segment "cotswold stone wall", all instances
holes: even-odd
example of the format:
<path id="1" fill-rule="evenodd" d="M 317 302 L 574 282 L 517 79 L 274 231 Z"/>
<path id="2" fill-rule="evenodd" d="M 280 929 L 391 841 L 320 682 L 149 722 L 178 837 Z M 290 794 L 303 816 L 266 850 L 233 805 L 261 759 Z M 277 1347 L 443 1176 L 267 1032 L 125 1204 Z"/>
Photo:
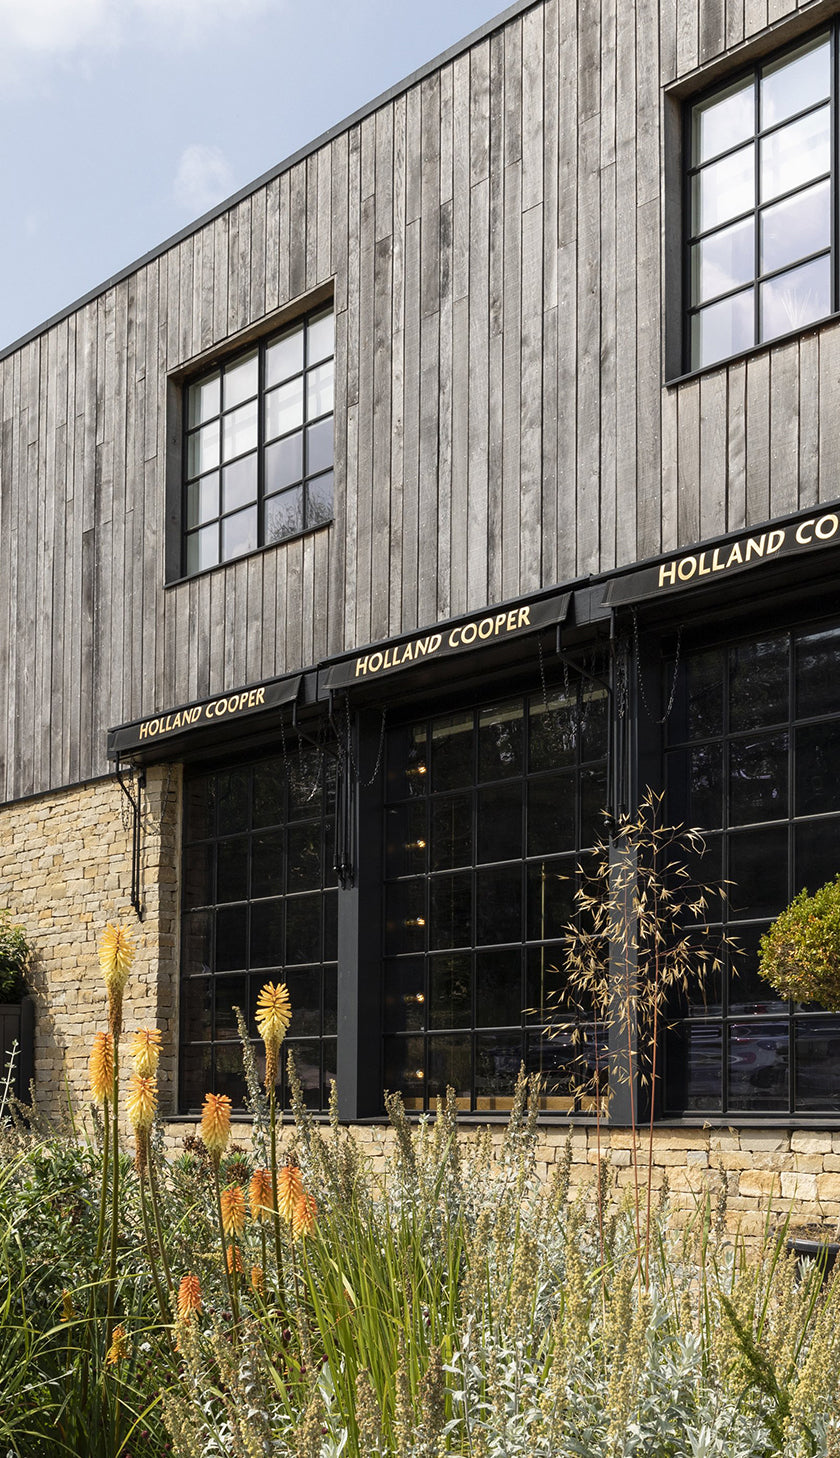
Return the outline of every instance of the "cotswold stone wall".
<path id="1" fill-rule="evenodd" d="M 36 1044 L 36 1084 L 38 1105 L 49 1117 L 58 1118 L 70 1099 L 77 1114 L 89 1103 L 87 1063 L 93 1032 L 107 1026 L 106 999 L 96 947 L 107 920 L 126 926 L 135 942 L 137 955 L 125 999 L 123 1025 L 128 1036 L 139 1026 L 159 1026 L 166 1051 L 161 1062 L 161 1110 L 169 1113 L 175 1109 L 175 1049 L 177 1045 L 177 874 L 179 850 L 180 769 L 167 766 L 150 770 L 143 797 L 141 898 L 145 917 L 140 923 L 131 905 L 131 822 L 128 803 L 116 779 L 100 780 L 62 792 L 0 807 L 0 901 L 26 929 L 34 954 L 33 978 L 37 1007 Z"/>
<path id="2" fill-rule="evenodd" d="M 726 1227 L 754 1241 L 764 1234 L 769 1212 L 771 1225 L 780 1225 L 790 1214 L 793 1224 L 819 1222 L 832 1231 L 840 1218 L 840 1131 L 794 1131 L 752 1126 L 735 1129 L 657 1127 L 653 1139 L 652 1190 L 659 1192 L 667 1181 L 673 1225 L 685 1225 L 708 1190 L 716 1207 L 723 1185 L 726 1191 Z M 571 1136 L 571 1188 L 593 1181 L 598 1157 L 598 1135 L 593 1127 L 552 1127 L 539 1130 L 536 1152 L 538 1176 L 550 1180 L 553 1167 L 564 1159 L 567 1139 Z M 633 1185 L 632 1132 L 626 1129 L 601 1130 L 600 1152 L 607 1165 L 608 1177 L 617 1193 Z M 353 1126 L 350 1132 L 359 1141 L 377 1173 L 384 1175 L 394 1136 L 389 1126 Z M 172 1153 L 181 1149 L 184 1135 L 197 1134 L 196 1122 L 171 1121 L 166 1128 L 166 1145 Z M 648 1143 L 645 1135 L 639 1139 L 639 1178 L 643 1186 L 647 1184 Z M 294 1127 L 287 1122 L 280 1133 L 281 1150 L 287 1148 L 294 1138 Z M 248 1124 L 234 1125 L 234 1140 L 248 1147 Z M 490 1133 L 495 1146 L 500 1146 L 504 1130 L 495 1125 Z M 475 1137 L 474 1127 L 463 1126 L 464 1141 Z"/>

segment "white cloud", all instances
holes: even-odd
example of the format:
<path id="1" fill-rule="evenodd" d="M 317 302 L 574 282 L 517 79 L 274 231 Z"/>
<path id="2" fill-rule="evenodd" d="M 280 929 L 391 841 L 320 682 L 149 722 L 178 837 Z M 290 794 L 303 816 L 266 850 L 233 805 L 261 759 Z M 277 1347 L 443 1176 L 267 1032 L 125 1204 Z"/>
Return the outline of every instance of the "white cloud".
<path id="1" fill-rule="evenodd" d="M 233 190 L 233 173 L 230 164 L 219 147 L 202 144 L 191 144 L 185 148 L 180 157 L 173 185 L 173 193 L 178 204 L 195 216 L 204 213 L 227 197 Z"/>
<path id="2" fill-rule="evenodd" d="M 124 44 L 138 39 L 138 31 L 151 31 L 151 40 L 165 37 L 168 45 L 174 31 L 182 42 L 203 38 L 210 25 L 237 23 L 246 17 L 283 4 L 286 0 L 0 0 L 0 28 L 4 50 L 14 49 L 20 52 L 63 54 L 83 46 Z"/>

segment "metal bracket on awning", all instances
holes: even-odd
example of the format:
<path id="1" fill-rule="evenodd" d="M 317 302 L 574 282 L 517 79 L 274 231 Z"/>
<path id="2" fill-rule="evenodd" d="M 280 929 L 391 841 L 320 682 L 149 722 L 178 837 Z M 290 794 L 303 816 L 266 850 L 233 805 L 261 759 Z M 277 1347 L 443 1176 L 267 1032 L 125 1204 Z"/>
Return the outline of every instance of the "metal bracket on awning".
<path id="1" fill-rule="evenodd" d="M 135 771 L 136 794 L 133 794 L 124 777 L 121 761 L 118 756 L 115 765 L 115 774 L 120 787 L 128 802 L 131 810 L 131 828 L 132 836 L 131 859 L 131 893 L 130 902 L 140 922 L 144 920 L 144 911 L 141 900 L 141 814 L 140 797 L 146 783 L 145 768 L 137 767 Z"/>

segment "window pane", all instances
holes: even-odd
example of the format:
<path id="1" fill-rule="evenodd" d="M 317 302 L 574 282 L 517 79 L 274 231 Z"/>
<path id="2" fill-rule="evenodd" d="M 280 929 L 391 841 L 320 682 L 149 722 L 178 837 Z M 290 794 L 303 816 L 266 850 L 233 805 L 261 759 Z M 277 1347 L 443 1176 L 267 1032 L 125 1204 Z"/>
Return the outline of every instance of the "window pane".
<path id="1" fill-rule="evenodd" d="M 529 704 L 529 767 L 531 771 L 546 769 L 575 762 L 577 735 L 577 697 L 554 691 L 546 697 L 541 694 L 532 697 Z"/>
<path id="2" fill-rule="evenodd" d="M 305 524 L 308 529 L 324 525 L 332 521 L 334 512 L 333 501 L 333 472 L 329 472 L 307 483 L 306 492 L 306 517 Z"/>
<path id="3" fill-rule="evenodd" d="M 253 401 L 223 417 L 224 437 L 224 459 L 228 460 L 255 448 L 257 444 L 257 402 Z"/>
<path id="4" fill-rule="evenodd" d="M 459 953 L 452 955 L 436 956 L 429 958 L 429 1026 L 433 1028 L 448 1028 L 469 1027 L 472 1022 L 472 957 L 470 953 Z"/>
<path id="5" fill-rule="evenodd" d="M 229 560 L 257 548 L 257 508 L 253 507 L 222 520 L 222 556 L 224 560 Z"/>
<path id="6" fill-rule="evenodd" d="M 582 760 L 603 759 L 607 754 L 607 692 L 603 689 L 585 687 L 582 691 L 580 702 L 580 752 Z"/>
<path id="7" fill-rule="evenodd" d="M 247 909 L 244 905 L 217 910 L 216 917 L 216 970 L 220 972 L 243 968 L 247 965 L 246 944 L 247 922 Z"/>
<path id="8" fill-rule="evenodd" d="M 236 1039 L 238 1035 L 238 1026 L 234 1009 L 237 1007 L 245 1014 L 247 1006 L 246 987 L 246 977 L 241 975 L 232 977 L 223 977 L 215 979 L 215 1020 L 214 1035 L 216 1039 Z"/>
<path id="9" fill-rule="evenodd" d="M 471 864 L 473 858 L 472 795 L 467 793 L 435 798 L 432 802 L 431 813 L 431 868 L 436 871 Z"/>
<path id="10" fill-rule="evenodd" d="M 284 887 L 284 837 L 281 829 L 254 836 L 252 844 L 251 879 L 251 897 L 256 898 L 282 894 Z"/>
<path id="11" fill-rule="evenodd" d="M 691 318 L 691 368 L 698 368 L 743 352 L 755 343 L 753 288 L 745 291 L 705 308 Z"/>
<path id="12" fill-rule="evenodd" d="M 733 928 L 735 945 L 729 956 L 730 965 L 729 1014 L 756 1016 L 771 1013 L 779 1014 L 787 1011 L 787 1000 L 781 1000 L 767 982 L 758 973 L 758 950 L 761 937 L 768 929 L 767 922 L 756 925 Z M 775 908 L 780 909 L 785 897 Z"/>
<path id="13" fill-rule="evenodd" d="M 787 733 L 731 742 L 730 748 L 730 823 L 737 825 L 782 818 L 787 815 L 788 798 L 787 781 L 788 738 Z"/>
<path id="14" fill-rule="evenodd" d="M 257 495 L 257 453 L 253 453 L 223 468 L 222 511 L 228 512 L 254 501 Z"/>
<path id="15" fill-rule="evenodd" d="M 282 336 L 266 349 L 266 385 L 269 387 L 282 382 L 303 369 L 303 327 L 301 326 Z"/>
<path id="16" fill-rule="evenodd" d="M 422 1108 L 424 1104 L 425 1070 L 424 1038 L 415 1036 L 408 1038 L 385 1038 L 384 1043 L 384 1085 L 387 1090 L 400 1090 L 406 1107 L 410 1109 Z"/>
<path id="17" fill-rule="evenodd" d="M 786 721 L 788 712 L 788 636 L 783 634 L 738 645 L 730 650 L 730 729 L 734 731 L 766 726 Z"/>
<path id="18" fill-rule="evenodd" d="M 265 544 L 270 545 L 301 531 L 303 527 L 303 496 L 301 487 L 295 487 L 290 490 L 273 497 L 266 501 L 264 509 L 265 515 Z"/>
<path id="19" fill-rule="evenodd" d="M 754 144 L 750 145 L 706 167 L 692 178 L 692 232 L 698 234 L 747 212 L 755 205 Z"/>
<path id="20" fill-rule="evenodd" d="M 468 711 L 433 721 L 432 729 L 432 789 L 437 791 L 471 784 L 473 779 L 473 715 Z"/>
<path id="21" fill-rule="evenodd" d="M 310 320 L 307 328 L 308 340 L 307 350 L 308 354 L 308 361 L 310 365 L 324 359 L 334 353 L 334 314 L 331 309 L 329 312 Z"/>
<path id="22" fill-rule="evenodd" d="M 333 466 L 333 419 L 329 418 L 309 427 L 306 432 L 306 469 L 308 475 L 314 475 Z"/>
<path id="23" fill-rule="evenodd" d="M 766 65 L 762 76 L 760 100 L 762 129 L 771 126 L 829 96 L 830 88 L 830 50 L 828 37 L 824 36 L 809 42 L 798 50 Z"/>
<path id="24" fill-rule="evenodd" d="M 789 1039 L 787 1026 L 783 1023 L 761 1024 L 734 1024 L 730 1029 L 729 1046 L 729 1105 L 731 1109 L 748 1110 L 785 1110 L 788 1102 L 788 1079 Z"/>
<path id="25" fill-rule="evenodd" d="M 813 893 L 834 876 L 840 866 L 840 817 L 818 821 L 808 821 L 796 827 L 793 889 L 796 894 L 804 887 Z"/>
<path id="26" fill-rule="evenodd" d="M 520 949 L 511 949 L 484 951 L 476 953 L 476 1025 L 482 1027 L 520 1026 L 523 1013 L 522 974 L 522 962 Z"/>
<path id="27" fill-rule="evenodd" d="M 518 780 L 511 784 L 482 788 L 477 793 L 477 861 L 484 862 L 507 860 L 522 856 L 522 782 Z"/>
<path id="28" fill-rule="evenodd" d="M 702 738 L 722 733 L 723 724 L 723 690 L 725 674 L 725 654 L 720 648 L 692 654 L 684 659 L 679 669 L 673 709 L 667 725 L 670 741 L 678 743 L 688 739 Z M 673 679 L 674 665 L 671 661 L 665 665 L 665 681 L 669 688 Z"/>
<path id="29" fill-rule="evenodd" d="M 265 398 L 265 438 L 269 440 L 300 427 L 303 422 L 303 382 L 301 377 L 297 377 L 267 394 Z"/>
<path id="30" fill-rule="evenodd" d="M 217 524 L 213 524 L 187 537 L 187 573 L 196 573 L 217 565 L 219 558 L 219 533 Z"/>
<path id="31" fill-rule="evenodd" d="M 220 376 L 217 372 L 190 386 L 188 393 L 188 426 L 192 428 L 206 421 L 220 412 Z"/>
<path id="32" fill-rule="evenodd" d="M 307 375 L 307 418 L 312 419 L 332 412 L 334 393 L 334 366 L 331 360 L 309 371 Z"/>
<path id="33" fill-rule="evenodd" d="M 321 961 L 321 895 L 305 895 L 288 898 L 286 902 L 286 964 L 302 964 Z"/>
<path id="34" fill-rule="evenodd" d="M 429 1039 L 428 1054 L 427 1096 L 429 1101 L 444 1096 L 448 1087 L 453 1087 L 459 1105 L 468 1107 L 471 1090 L 471 1051 L 469 1041 L 461 1036 L 438 1036 Z"/>
<path id="35" fill-rule="evenodd" d="M 218 418 L 189 437 L 188 448 L 188 476 L 192 478 L 214 469 L 219 465 L 220 455 L 220 433 Z"/>
<path id="36" fill-rule="evenodd" d="M 476 872 L 476 944 L 486 946 L 517 941 L 522 939 L 522 872 L 521 861 L 511 866 L 482 868 Z"/>
<path id="37" fill-rule="evenodd" d="M 840 1109 L 840 1019 L 814 1017 L 798 1021 L 796 1025 L 796 1069 L 795 1088 L 796 1106 L 798 1110 L 818 1109 L 822 1111 Z"/>
<path id="38" fill-rule="evenodd" d="M 192 528 L 219 515 L 219 476 L 216 471 L 196 481 L 190 482 L 187 489 L 187 527 Z"/>
<path id="39" fill-rule="evenodd" d="M 248 827 L 250 788 L 250 778 L 247 770 L 233 770 L 217 775 L 218 819 L 218 834 L 226 835 Z"/>
<path id="40" fill-rule="evenodd" d="M 265 474 L 264 487 L 266 494 L 271 494 L 275 491 L 300 481 L 303 475 L 303 438 L 300 432 L 269 445 L 265 450 Z"/>
<path id="41" fill-rule="evenodd" d="M 472 945 L 472 876 L 469 871 L 432 877 L 429 890 L 430 910 L 429 945 L 433 948 L 466 947 Z"/>
<path id="42" fill-rule="evenodd" d="M 391 806 L 387 809 L 385 822 L 386 836 L 386 876 L 393 877 L 423 873 L 427 870 L 428 842 L 426 823 L 426 804 L 421 801 L 410 801 L 401 805 Z"/>
<path id="43" fill-rule="evenodd" d="M 823 814 L 840 809 L 840 719 L 835 718 L 832 722 L 798 729 L 795 733 L 796 798 L 795 813 L 799 815 Z"/>
<path id="44" fill-rule="evenodd" d="M 797 634 L 795 638 L 795 658 L 796 712 L 798 717 L 809 717 L 838 710 L 837 687 L 840 674 L 840 628 L 833 626 L 810 633 Z"/>
<path id="45" fill-rule="evenodd" d="M 284 919 L 284 903 L 280 900 L 255 903 L 251 909 L 251 925 L 250 964 L 252 968 L 267 968 L 281 966 L 284 961 L 284 944 L 283 939 Z"/>
<path id="46" fill-rule="evenodd" d="M 692 302 L 700 302 L 752 281 L 755 271 L 754 242 L 754 221 L 747 219 L 710 235 L 692 247 Z"/>
<path id="47" fill-rule="evenodd" d="M 722 1028 L 714 1025 L 684 1023 L 673 1029 L 668 1039 L 666 1071 L 666 1104 L 668 1108 L 684 1110 L 713 1110 L 721 1107 L 722 1091 Z"/>
<path id="48" fill-rule="evenodd" d="M 225 371 L 223 382 L 224 408 L 227 410 L 256 395 L 258 386 L 258 355 L 256 351 Z"/>
<path id="49" fill-rule="evenodd" d="M 769 339 L 802 327 L 824 317 L 831 312 L 831 284 L 830 259 L 827 255 L 772 279 L 761 285 L 761 323 L 762 339 Z"/>
<path id="50" fill-rule="evenodd" d="M 723 802 L 723 752 L 721 744 L 699 745 L 690 750 L 671 753 L 667 760 L 667 774 L 671 812 L 678 822 L 706 830 L 722 826 Z"/>
<path id="51" fill-rule="evenodd" d="M 321 883 L 321 821 L 290 825 L 287 834 L 287 890 L 291 892 L 316 889 Z"/>
<path id="52" fill-rule="evenodd" d="M 293 1028 L 295 1036 L 321 1036 L 321 967 L 309 967 L 287 972 L 284 979 L 288 988 L 293 1014 Z"/>
<path id="53" fill-rule="evenodd" d="M 755 129 L 754 81 L 749 77 L 717 93 L 707 101 L 697 104 L 692 111 L 692 162 L 696 164 L 711 158 L 751 136 Z"/>
<path id="54" fill-rule="evenodd" d="M 575 822 L 575 780 L 572 774 L 550 776 L 531 781 L 528 787 L 528 825 L 527 852 L 529 856 L 576 849 Z"/>
<path id="55" fill-rule="evenodd" d="M 249 844 L 247 836 L 223 840 L 218 843 L 217 858 L 217 876 L 216 899 L 219 903 L 244 900 L 248 894 L 248 884 Z"/>
<path id="56" fill-rule="evenodd" d="M 523 1040 L 521 1034 L 491 1034 L 484 1033 L 476 1035 L 476 1061 L 475 1074 L 476 1108 L 489 1110 L 509 1108 L 523 1056 Z"/>
<path id="57" fill-rule="evenodd" d="M 529 939 L 543 940 L 560 936 L 575 914 L 574 895 L 575 878 L 573 861 L 553 859 L 534 862 L 527 867 L 528 895 L 528 918 L 527 935 Z"/>
<path id="58" fill-rule="evenodd" d="M 830 109 L 827 105 L 763 138 L 761 145 L 761 200 L 766 201 L 830 171 Z"/>
<path id="59" fill-rule="evenodd" d="M 729 844 L 729 896 L 730 914 L 735 917 L 752 918 L 777 915 L 784 907 L 787 900 L 787 854 L 788 836 L 787 825 L 732 834 Z"/>
<path id="60" fill-rule="evenodd" d="M 211 1041 L 212 1036 L 212 980 L 208 977 L 186 979 L 182 985 L 183 1036 L 187 1042 Z"/>
<path id="61" fill-rule="evenodd" d="M 830 182 L 826 180 L 764 210 L 761 221 L 761 272 L 770 272 L 830 246 L 831 226 Z"/>
<path id="62" fill-rule="evenodd" d="M 519 699 L 480 710 L 478 723 L 479 780 L 492 780 L 520 774 L 522 770 L 522 704 Z"/>

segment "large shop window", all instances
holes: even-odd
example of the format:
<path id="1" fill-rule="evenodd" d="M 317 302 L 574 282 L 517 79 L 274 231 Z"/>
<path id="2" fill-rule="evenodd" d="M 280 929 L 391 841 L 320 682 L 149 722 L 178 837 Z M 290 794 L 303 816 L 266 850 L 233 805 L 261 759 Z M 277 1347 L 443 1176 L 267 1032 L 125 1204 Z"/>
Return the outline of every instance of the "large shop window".
<path id="1" fill-rule="evenodd" d="M 334 318 L 332 308 L 320 310 L 238 354 L 187 384 L 185 395 L 183 572 L 188 576 L 329 523 L 333 515 Z"/>
<path id="2" fill-rule="evenodd" d="M 330 762 L 317 752 L 302 747 L 285 756 L 189 776 L 185 782 L 182 914 L 181 1051 L 181 1109 L 198 1110 L 207 1091 L 229 1094 L 241 1110 L 245 1089 L 235 1007 L 246 1016 L 259 1071 L 264 1074 L 264 1049 L 256 1034 L 255 1005 L 260 988 L 268 981 L 286 981 L 294 1014 L 283 1052 L 293 1051 L 308 1106 L 320 1110 L 328 1105 L 330 1080 L 336 1077 L 337 974 L 337 893 L 333 868 L 335 781 Z M 285 1058 L 281 1058 L 277 1100 L 288 1105 Z"/>
<path id="3" fill-rule="evenodd" d="M 578 1045 L 569 1036 L 549 1038 L 544 1032 L 551 988 L 556 989 L 562 927 L 574 913 L 575 874 L 580 852 L 602 835 L 606 784 L 606 694 L 595 685 L 571 685 L 529 695 L 517 695 L 405 725 L 390 732 L 387 747 L 384 950 L 385 1020 L 384 1081 L 387 1088 L 401 1091 L 408 1108 L 425 1109 L 451 1085 L 462 1110 L 508 1109 L 521 1062 L 544 1077 L 543 1108 L 565 1112 L 587 1106 L 573 1088 L 581 1072 L 581 1047 L 594 1057 L 593 1029 L 582 1025 Z"/>
<path id="4" fill-rule="evenodd" d="M 836 144 L 833 94 L 837 32 L 836 25 L 742 75 L 695 102 L 688 111 L 688 135 L 686 292 L 688 304 L 685 368 L 702 368 L 819 321 L 837 310 L 836 262 L 831 249 L 837 211 L 832 161 Z"/>
<path id="5" fill-rule="evenodd" d="M 667 733 L 667 780 L 671 815 L 708 831 L 708 850 L 700 865 L 702 878 L 729 880 L 726 928 L 744 951 L 730 959 L 721 980 L 694 998 L 667 1038 L 666 1112 L 801 1113 L 840 1110 L 840 1020 L 814 1007 L 782 1003 L 757 974 L 757 942 L 772 920 L 803 886 L 813 891 L 840 870 L 840 620 L 699 649 L 682 657 Z"/>

